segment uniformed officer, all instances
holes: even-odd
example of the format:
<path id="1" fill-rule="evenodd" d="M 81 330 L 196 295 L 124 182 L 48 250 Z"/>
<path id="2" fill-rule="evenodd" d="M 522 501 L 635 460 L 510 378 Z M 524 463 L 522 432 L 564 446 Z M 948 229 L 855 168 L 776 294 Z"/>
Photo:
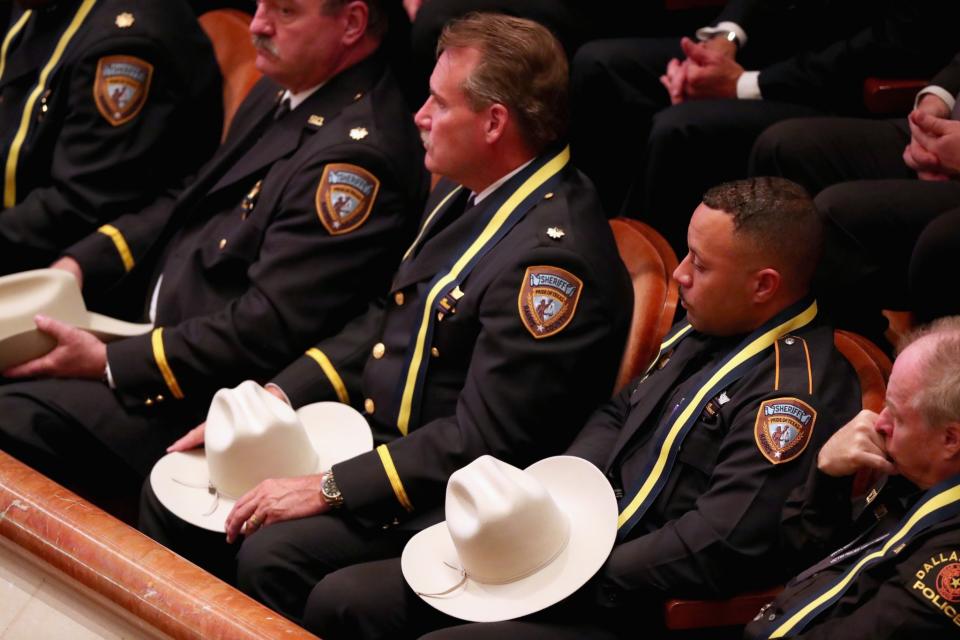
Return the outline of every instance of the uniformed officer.
<path id="1" fill-rule="evenodd" d="M 16 0 L 0 51 L 0 164 L 3 200 L 0 206 L 0 274 L 50 265 L 63 249 L 121 214 L 137 211 L 196 171 L 213 153 L 219 141 L 222 122 L 222 99 L 219 72 L 212 48 L 186 3 L 181 0 Z"/>
<path id="2" fill-rule="evenodd" d="M 812 201 L 802 188 L 781 178 L 760 178 L 722 185 L 710 190 L 694 213 L 688 231 L 689 253 L 674 272 L 688 316 L 670 331 L 649 371 L 591 417 L 567 453 L 587 458 L 607 474 L 620 503 L 617 545 L 595 579 L 571 598 L 520 621 L 468 625 L 433 610 L 404 585 L 398 559 L 368 563 L 332 573 L 315 588 L 305 608 L 304 625 L 325 638 L 415 636 L 439 627 L 461 625 L 437 635 L 457 637 L 638 637 L 656 631 L 665 597 L 721 597 L 785 580 L 793 565 L 776 552 L 780 508 L 793 487 L 802 482 L 822 442 L 857 411 L 861 403 L 855 373 L 834 347 L 832 329 L 819 320 L 816 302 L 808 297 L 808 286 L 818 253 L 821 229 Z"/>
<path id="3" fill-rule="evenodd" d="M 960 623 L 960 344 L 960 316 L 941 319 L 912 337 L 895 361 L 886 396 L 886 407 L 879 415 L 865 410 L 827 441 L 808 480 L 784 511 L 785 554 L 800 554 L 813 565 L 789 582 L 785 590 L 759 613 L 745 631 L 748 638 L 796 637 L 800 638 L 891 639 L 940 638 L 956 634 Z M 853 506 L 849 499 L 852 475 L 864 471 L 888 474 Z"/>
<path id="4" fill-rule="evenodd" d="M 137 293 L 150 307 L 155 326 L 151 333 L 105 345 L 91 335 L 41 317 L 37 324 L 60 343 L 49 355 L 5 372 L 9 376 L 37 376 L 51 378 L 0 387 L 0 446 L 70 483 L 101 468 L 108 477 L 125 468 L 133 471 L 135 488 L 171 440 L 202 419 L 215 390 L 248 379 L 266 381 L 316 340 L 337 332 L 383 290 L 399 256 L 412 234 L 428 183 L 417 133 L 404 102 L 377 51 L 382 29 L 377 0 L 262 2 L 250 28 L 258 47 L 257 66 L 266 75 L 240 107 L 224 145 L 178 199 L 161 199 L 140 213 L 121 217 L 69 249 L 62 266 L 83 279 L 85 292 L 119 296 L 111 284 L 149 280 Z"/>
<path id="5" fill-rule="evenodd" d="M 444 176 L 427 204 L 420 231 L 398 268 L 385 299 L 335 337 L 320 343 L 273 379 L 295 407 L 318 400 L 338 400 L 363 409 L 373 430 L 377 449 L 336 465 L 321 475 L 268 480 L 240 499 L 227 521 L 227 539 L 248 536 L 238 554 L 239 587 L 291 618 L 299 619 L 309 592 L 327 572 L 357 562 L 396 555 L 412 533 L 441 519 L 447 476 L 481 454 L 492 454 L 519 467 L 565 449 L 590 411 L 610 395 L 629 322 L 631 286 L 593 189 L 568 162 L 568 150 L 558 143 L 565 131 L 567 68 L 560 44 L 544 27 L 523 19 L 486 14 L 451 23 L 444 33 L 428 99 L 416 116 L 426 149 L 426 168 Z M 202 539 L 170 532 L 172 518 L 148 491 L 142 521 L 148 532 L 207 562 L 230 550 L 216 534 L 205 546 Z"/>

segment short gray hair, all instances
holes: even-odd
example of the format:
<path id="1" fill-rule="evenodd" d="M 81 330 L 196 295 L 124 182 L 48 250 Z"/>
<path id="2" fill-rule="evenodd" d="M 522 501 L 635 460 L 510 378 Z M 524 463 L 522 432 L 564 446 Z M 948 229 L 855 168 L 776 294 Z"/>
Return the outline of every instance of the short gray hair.
<path id="1" fill-rule="evenodd" d="M 937 426 L 952 422 L 960 422 L 960 316 L 952 316 L 939 319 L 908 334 L 898 347 L 901 354 L 907 347 L 920 341 L 929 339 L 935 341 L 927 350 L 923 360 L 923 371 L 920 391 L 913 401 L 915 407 L 925 418 L 930 426 Z"/>

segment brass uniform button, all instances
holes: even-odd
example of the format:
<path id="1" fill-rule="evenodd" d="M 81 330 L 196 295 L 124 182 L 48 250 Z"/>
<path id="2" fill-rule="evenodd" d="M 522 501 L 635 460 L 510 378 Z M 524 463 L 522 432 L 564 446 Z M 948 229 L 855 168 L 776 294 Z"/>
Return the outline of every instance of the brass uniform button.
<path id="1" fill-rule="evenodd" d="M 374 359 L 380 359 L 384 356 L 385 352 L 385 345 L 382 343 L 377 343 L 372 349 L 372 355 Z"/>
<path id="2" fill-rule="evenodd" d="M 373 399 L 367 398 L 364 402 L 364 408 L 367 414 L 373 414 L 375 409 L 375 405 Z"/>
<path id="3" fill-rule="evenodd" d="M 151 407 L 154 403 L 154 400 L 151 398 L 146 398 L 145 402 L 144 404 L 149 407 L 150 405 Z"/>
<path id="4" fill-rule="evenodd" d="M 162 394 L 158 394 L 155 398 L 155 400 L 158 404 L 159 403 L 163 402 L 165 398 L 164 397 Z"/>
<path id="5" fill-rule="evenodd" d="M 224 238 L 219 241 L 219 247 L 221 250 L 226 246 L 227 242 L 228 241 Z"/>
<path id="6" fill-rule="evenodd" d="M 403 305 L 405 300 L 404 295 L 403 293 L 398 291 L 394 295 L 394 300 L 397 306 L 401 306 Z"/>
<path id="7" fill-rule="evenodd" d="M 432 347 L 430 351 L 432 357 L 436 358 L 440 356 L 440 353 L 437 347 Z"/>

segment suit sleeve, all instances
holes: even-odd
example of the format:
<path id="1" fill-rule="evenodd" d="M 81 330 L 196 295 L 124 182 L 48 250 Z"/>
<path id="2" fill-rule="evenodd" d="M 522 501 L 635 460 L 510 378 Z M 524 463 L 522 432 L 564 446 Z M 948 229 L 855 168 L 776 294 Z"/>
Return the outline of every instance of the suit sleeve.
<path id="1" fill-rule="evenodd" d="M 639 381 L 635 380 L 629 384 L 614 398 L 603 405 L 592 414 L 583 428 L 578 434 L 566 453 L 586 459 L 603 471 L 612 450 L 629 413 L 630 405 L 630 397 L 637 387 Z"/>
<path id="2" fill-rule="evenodd" d="M 950 94 L 956 96 L 960 91 L 960 53 L 958 53 L 947 66 L 942 69 L 931 81 L 931 85 L 937 86 L 942 88 Z"/>
<path id="3" fill-rule="evenodd" d="M 362 521 L 379 524 L 442 504 L 447 479 L 452 472 L 487 453 L 521 468 L 543 457 L 562 452 L 588 415 L 610 392 L 626 329 L 625 315 L 602 295 L 604 289 L 576 252 L 542 246 L 518 257 L 504 268 L 484 293 L 479 308 L 480 328 L 470 360 L 466 380 L 453 415 L 438 418 L 374 451 L 333 466 L 347 508 Z M 549 265 L 569 272 L 584 281 L 575 315 L 561 332 L 536 340 L 520 319 L 518 297 L 528 266 Z M 627 310 L 630 293 L 627 289 L 615 303 Z"/>
<path id="4" fill-rule="evenodd" d="M 365 313 L 351 321 L 339 334 L 314 346 L 282 371 L 271 381 L 282 389 L 294 407 L 322 401 L 337 401 L 351 405 L 362 411 L 361 381 L 364 364 L 379 333 L 384 311 L 383 300 L 379 299 L 370 305 Z"/>
<path id="5" fill-rule="evenodd" d="M 187 98 L 184 79 L 178 77 L 169 55 L 148 38 L 110 38 L 88 53 L 73 67 L 63 71 L 70 74 L 62 90 L 69 93 L 63 108 L 66 114 L 52 153 L 49 184 L 32 190 L 16 205 L 4 211 L 0 223 L 0 233 L 10 245 L 21 244 L 52 254 L 93 232 L 102 224 L 122 214 L 142 208 L 157 196 L 160 177 L 171 170 L 157 151 L 164 149 L 164 140 L 173 135 L 169 128 L 179 104 Z M 153 68 L 142 107 L 130 120 L 114 126 L 99 110 L 94 97 L 98 62 L 106 56 L 127 56 Z M 218 140 L 217 123 L 210 122 L 208 139 L 191 140 L 194 149 L 207 149 L 211 154 Z M 208 109 L 197 108 L 198 114 L 209 113 Z M 195 157 L 192 152 L 183 154 L 185 158 Z"/>
<path id="6" fill-rule="evenodd" d="M 241 293 L 225 307 L 212 313 L 200 314 L 173 326 L 159 327 L 148 335 L 109 343 L 108 358 L 118 391 L 135 402 L 164 388 L 175 397 L 208 393 L 249 378 L 264 381 L 289 362 L 289 354 L 304 350 L 319 335 L 331 335 L 342 329 L 344 319 L 361 313 L 372 292 L 382 290 L 392 265 L 394 244 L 408 205 L 402 190 L 373 152 L 341 151 L 346 158 L 380 178 L 381 186 L 369 217 L 358 229 L 332 236 L 322 226 L 315 206 L 315 194 L 328 157 L 309 161 L 288 182 L 271 215 L 258 247 L 243 247 L 244 240 L 220 247 L 212 237 L 200 252 L 206 268 L 214 273 L 220 264 L 234 260 L 251 260 L 246 272 L 248 282 Z"/>
<path id="7" fill-rule="evenodd" d="M 826 435 L 839 424 L 839 417 L 827 406 L 807 394 L 795 395 L 817 411 L 818 415 L 808 447 L 798 458 L 775 465 L 761 454 L 754 433 L 758 409 L 762 400 L 783 396 L 782 391 L 763 394 L 752 393 L 731 416 L 729 429 L 723 441 L 706 490 L 696 502 L 695 508 L 651 531 L 616 546 L 601 573 L 599 581 L 601 604 L 609 605 L 624 600 L 618 596 L 622 592 L 659 597 L 697 597 L 729 595 L 745 588 L 769 584 L 784 577 L 786 557 L 773 561 L 782 506 L 792 488 L 800 484 Z M 748 562 L 752 570 L 743 571 Z"/>
<path id="8" fill-rule="evenodd" d="M 878 17 L 858 31 L 819 50 L 803 52 L 766 67 L 760 71 L 759 84 L 764 99 L 804 104 L 835 111 L 838 104 L 862 105 L 862 82 L 868 76 L 903 77 L 929 76 L 936 72 L 955 51 L 953 40 L 944 33 L 944 24 L 955 25 L 957 16 L 953 9 L 948 10 L 949 16 L 944 15 L 944 5 L 928 1 L 912 2 L 897 0 Z"/>

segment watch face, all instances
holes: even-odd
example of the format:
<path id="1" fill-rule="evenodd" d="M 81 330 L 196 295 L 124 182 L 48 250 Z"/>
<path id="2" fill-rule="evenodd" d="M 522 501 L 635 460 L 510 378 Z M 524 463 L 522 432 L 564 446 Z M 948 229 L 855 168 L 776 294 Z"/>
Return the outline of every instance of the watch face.
<path id="1" fill-rule="evenodd" d="M 340 492 L 332 475 L 328 474 L 323 478 L 322 487 L 322 492 L 327 499 L 340 499 Z"/>

